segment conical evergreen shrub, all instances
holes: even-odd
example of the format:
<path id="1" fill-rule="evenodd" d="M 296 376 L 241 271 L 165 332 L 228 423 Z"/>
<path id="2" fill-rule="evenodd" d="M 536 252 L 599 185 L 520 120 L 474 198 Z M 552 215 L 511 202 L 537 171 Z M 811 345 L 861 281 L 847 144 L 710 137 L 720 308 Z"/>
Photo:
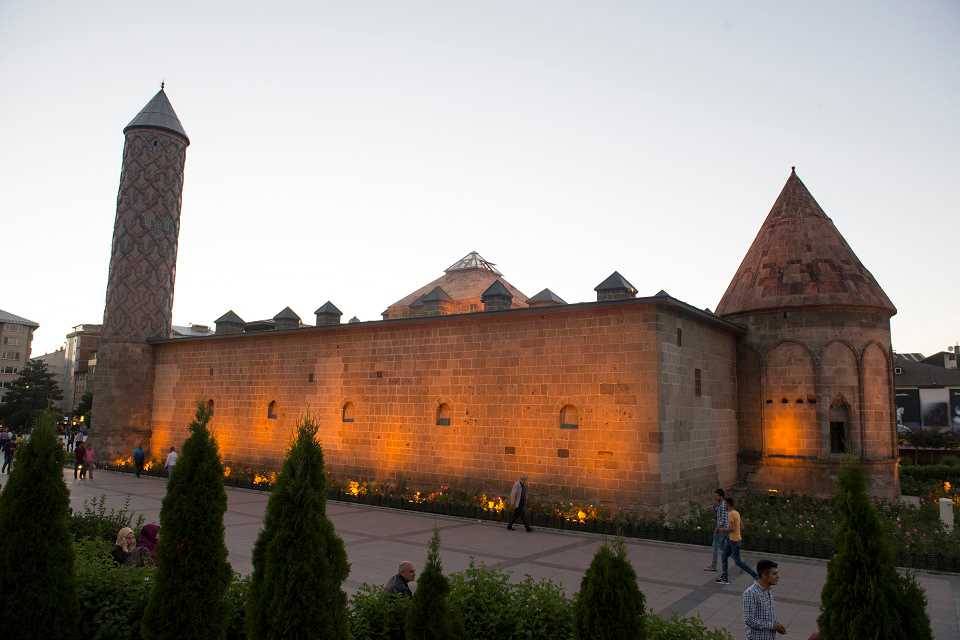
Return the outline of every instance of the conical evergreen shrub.
<path id="1" fill-rule="evenodd" d="M 309 639 L 344 640 L 350 636 L 345 594 L 341 587 L 349 572 L 345 547 L 326 515 L 326 487 L 322 449 L 315 439 L 317 428 L 308 418 L 299 425 L 297 437 L 286 458 L 268 502 L 264 528 L 257 539 L 253 555 L 253 573 L 248 601 L 247 636 L 252 640 Z"/>
<path id="2" fill-rule="evenodd" d="M 889 532 L 885 530 L 878 514 L 867 494 L 867 482 L 864 470 L 859 465 L 851 464 L 841 469 L 837 493 L 834 499 L 835 510 L 839 515 L 835 537 L 836 552 L 828 564 L 827 579 L 821 593 L 821 610 L 818 623 L 822 639 L 827 640 L 852 640 L 857 639 L 888 640 L 929 637 L 929 621 L 924 610 L 916 611 L 918 600 L 925 600 L 918 584 L 897 574 Z M 919 620 L 926 620 L 927 636 L 922 635 L 923 623 Z M 900 597 L 906 597 L 908 601 L 901 610 Z"/>
<path id="3" fill-rule="evenodd" d="M 205 403 L 200 402 L 197 408 L 196 416 L 190 427 L 191 434 L 186 441 L 168 483 L 160 514 L 161 529 L 157 552 L 157 569 L 154 586 L 141 625 L 144 640 L 216 640 L 224 637 L 226 625 L 226 607 L 225 596 L 232 574 L 228 563 L 224 535 L 223 517 L 227 503 L 223 482 L 223 471 L 217 445 L 207 427 L 211 415 Z"/>
<path id="4" fill-rule="evenodd" d="M 456 640 L 462 637 L 462 628 L 448 601 L 450 586 L 448 579 L 442 574 L 442 566 L 439 554 L 439 531 L 435 529 L 428 547 L 427 561 L 416 582 L 416 589 L 406 622 L 406 640 Z"/>
<path id="5" fill-rule="evenodd" d="M 64 452 L 56 437 L 53 416 L 48 412 L 41 416 L 28 441 L 21 443 L 17 450 L 13 468 L 0 496 L 0 619 L 0 634 L 6 640 L 64 638 L 73 638 L 79 609 L 74 574 L 74 553 L 69 528 L 69 494 L 63 479 Z"/>
<path id="6" fill-rule="evenodd" d="M 576 637 L 580 640 L 643 640 L 645 636 L 642 620 L 644 613 L 645 599 L 637 584 L 636 574 L 627 557 L 624 543 L 619 539 L 609 544 L 604 544 L 599 548 L 582 580 L 574 605 Z"/>

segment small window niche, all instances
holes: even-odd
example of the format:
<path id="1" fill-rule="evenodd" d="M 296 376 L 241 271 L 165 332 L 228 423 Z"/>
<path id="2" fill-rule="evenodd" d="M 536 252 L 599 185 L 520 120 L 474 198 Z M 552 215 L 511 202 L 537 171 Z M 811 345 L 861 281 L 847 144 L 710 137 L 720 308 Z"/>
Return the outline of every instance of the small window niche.
<path id="1" fill-rule="evenodd" d="M 213 399 L 208 399 L 207 403 L 206 404 L 207 412 L 210 417 L 213 417 L 214 413 L 215 404 Z"/>
<path id="2" fill-rule="evenodd" d="M 579 425 L 579 417 L 577 408 L 572 405 L 566 405 L 561 409 L 560 418 L 560 429 L 578 429 Z"/>
<path id="3" fill-rule="evenodd" d="M 451 415 L 449 406 L 445 403 L 441 403 L 437 408 L 436 415 L 436 426 L 451 426 Z"/>
<path id="4" fill-rule="evenodd" d="M 272 420 L 277 419 L 277 403 L 275 400 L 268 403 L 267 414 L 267 418 Z"/>
<path id="5" fill-rule="evenodd" d="M 848 435 L 847 426 L 849 423 L 849 412 L 845 403 L 841 401 L 836 401 L 831 404 L 829 415 L 830 439 L 830 450 L 831 454 L 844 454 L 848 453 Z"/>
<path id="6" fill-rule="evenodd" d="M 694 389 L 695 397 L 702 397 L 702 373 L 701 369 L 697 368 L 694 372 Z"/>
<path id="7" fill-rule="evenodd" d="M 678 327 L 676 330 L 676 346 L 681 347 L 682 347 L 683 337 L 683 329 Z"/>
<path id="8" fill-rule="evenodd" d="M 354 410 L 354 404 L 351 402 L 345 402 L 342 408 L 342 423 L 353 423 L 355 419 Z"/>

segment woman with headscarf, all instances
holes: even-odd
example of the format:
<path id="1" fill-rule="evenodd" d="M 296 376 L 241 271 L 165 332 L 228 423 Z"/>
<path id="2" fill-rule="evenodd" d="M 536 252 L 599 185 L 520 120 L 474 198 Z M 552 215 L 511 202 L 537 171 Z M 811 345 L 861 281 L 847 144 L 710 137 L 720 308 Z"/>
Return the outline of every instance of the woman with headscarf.
<path id="1" fill-rule="evenodd" d="M 93 479 L 93 472 L 95 465 L 95 452 L 93 444 L 90 442 L 85 442 L 85 469 L 90 479 Z"/>
<path id="2" fill-rule="evenodd" d="M 115 544 L 112 551 L 112 557 L 117 564 L 122 566 L 127 565 L 135 566 L 139 565 L 136 540 L 133 530 L 129 527 L 123 527 L 118 532 Z"/>
<path id="3" fill-rule="evenodd" d="M 137 543 L 137 549 L 141 552 L 144 557 L 144 561 L 155 564 L 156 560 L 156 550 L 158 542 L 160 527 L 155 523 L 150 523 L 141 527 L 139 539 Z"/>

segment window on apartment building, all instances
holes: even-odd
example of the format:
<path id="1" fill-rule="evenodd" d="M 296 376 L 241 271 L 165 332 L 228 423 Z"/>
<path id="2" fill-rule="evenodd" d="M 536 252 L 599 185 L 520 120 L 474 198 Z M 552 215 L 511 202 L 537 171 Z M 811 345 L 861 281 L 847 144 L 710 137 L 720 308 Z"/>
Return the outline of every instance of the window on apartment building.
<path id="1" fill-rule="evenodd" d="M 578 429 L 579 424 L 579 420 L 577 408 L 572 405 L 566 405 L 561 409 L 560 418 L 560 429 Z"/>
<path id="2" fill-rule="evenodd" d="M 451 416 L 449 407 L 446 403 L 442 403 L 437 407 L 436 416 L 436 425 L 441 426 L 451 426 Z"/>
<path id="3" fill-rule="evenodd" d="M 267 419 L 277 419 L 277 404 L 275 400 L 269 403 L 267 413 Z"/>
<path id="4" fill-rule="evenodd" d="M 347 402 L 343 405 L 342 412 L 342 423 L 353 423 L 355 419 L 354 412 L 354 406 L 352 402 Z"/>
<path id="5" fill-rule="evenodd" d="M 694 374 L 694 387 L 695 397 L 702 397 L 702 374 L 701 369 L 695 369 Z"/>

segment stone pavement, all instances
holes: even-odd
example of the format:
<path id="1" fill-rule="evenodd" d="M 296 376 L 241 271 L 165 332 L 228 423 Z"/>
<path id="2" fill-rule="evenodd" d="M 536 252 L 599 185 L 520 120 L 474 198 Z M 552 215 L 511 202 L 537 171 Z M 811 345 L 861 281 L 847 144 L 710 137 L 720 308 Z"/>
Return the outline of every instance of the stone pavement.
<path id="1" fill-rule="evenodd" d="M 527 575 L 555 580 L 571 594 L 578 590 L 581 578 L 603 538 L 597 535 L 545 530 L 509 532 L 500 524 L 328 501 L 328 513 L 347 549 L 352 570 L 345 586 L 348 593 L 364 582 L 382 584 L 395 572 L 398 561 L 408 559 L 420 570 L 426 557 L 426 547 L 435 525 L 440 528 L 443 569 L 448 574 L 466 568 L 472 558 L 489 566 L 507 569 L 517 581 Z M 628 540 L 627 549 L 649 609 L 662 614 L 699 615 L 708 626 L 726 628 L 737 638 L 744 637 L 739 596 L 750 580 L 731 564 L 734 583 L 724 587 L 713 582 L 717 574 L 704 572 L 711 551 L 704 547 L 650 541 Z M 815 629 L 820 593 L 826 574 L 826 563 L 815 559 L 773 556 L 780 566 L 782 578 L 776 590 L 778 614 L 792 638 L 806 640 Z M 109 507 L 119 507 L 128 496 L 132 510 L 145 516 L 145 522 L 158 521 L 166 481 L 158 478 L 97 471 L 95 479 L 77 482 L 68 470 L 63 475 L 71 491 L 72 508 L 81 509 L 84 500 L 105 495 Z M 260 529 L 269 494 L 257 491 L 227 488 L 228 510 L 224 518 L 230 563 L 237 572 L 250 573 L 252 548 Z M 928 607 L 937 640 L 960 638 L 960 575 L 921 572 L 919 578 L 928 595 Z M 744 561 L 754 564 L 760 556 L 746 551 Z"/>

